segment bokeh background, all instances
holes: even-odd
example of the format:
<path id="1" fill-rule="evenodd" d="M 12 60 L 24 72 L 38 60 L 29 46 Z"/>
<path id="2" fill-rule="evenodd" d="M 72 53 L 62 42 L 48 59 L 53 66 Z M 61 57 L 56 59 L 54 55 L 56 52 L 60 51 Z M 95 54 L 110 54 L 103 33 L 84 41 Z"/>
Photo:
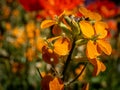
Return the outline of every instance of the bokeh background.
<path id="1" fill-rule="evenodd" d="M 41 73 L 45 74 L 44 73 L 45 70 L 49 69 L 49 66 L 45 66 L 47 65 L 42 61 L 41 56 L 40 49 L 41 51 L 41 37 L 45 38 L 50 36 L 50 31 L 48 30 L 41 30 L 40 25 L 41 21 L 45 20 L 46 19 L 53 19 L 55 15 L 60 15 L 64 10 L 68 10 L 71 11 L 79 7 L 84 6 L 90 10 L 93 11 L 100 13 L 102 15 L 103 19 L 109 26 L 109 33 L 108 37 L 110 40 L 113 50 L 111 55 L 109 56 L 103 56 L 102 59 L 105 64 L 107 68 L 105 72 L 99 73 L 101 74 L 96 77 L 90 77 L 90 75 L 87 75 L 90 83 L 90 90 L 120 90 L 120 0 L 0 0 L 0 90 L 40 90 L 40 80 L 41 80 L 37 70 L 36 71 L 36 67 L 40 68 Z M 79 88 L 79 84 L 75 84 L 74 86 L 74 90 L 80 90 Z"/>

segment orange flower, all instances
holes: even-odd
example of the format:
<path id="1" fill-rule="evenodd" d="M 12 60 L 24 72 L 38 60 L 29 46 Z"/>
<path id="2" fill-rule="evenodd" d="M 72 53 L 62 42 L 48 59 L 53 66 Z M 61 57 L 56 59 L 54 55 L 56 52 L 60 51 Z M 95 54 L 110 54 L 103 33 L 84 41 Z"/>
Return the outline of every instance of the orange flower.
<path id="1" fill-rule="evenodd" d="M 27 53 L 26 51 L 25 55 L 28 60 L 28 61 L 32 61 L 35 55 L 35 52 L 33 48 L 28 48 Z"/>
<path id="2" fill-rule="evenodd" d="M 86 54 L 88 58 L 92 59 L 95 58 L 101 54 L 97 51 L 97 46 L 95 42 L 94 44 L 94 41 L 89 40 L 87 44 L 86 50 Z"/>
<path id="3" fill-rule="evenodd" d="M 58 62 L 58 55 L 57 54 L 52 51 L 54 50 L 47 48 L 49 47 L 43 46 L 42 51 L 42 56 L 43 60 L 49 64 L 56 65 Z"/>
<path id="4" fill-rule="evenodd" d="M 24 32 L 17 27 L 15 27 L 12 31 L 12 35 L 15 37 L 20 37 L 23 33 Z"/>
<path id="5" fill-rule="evenodd" d="M 51 82 L 50 80 L 49 86 L 50 90 L 63 90 L 64 86 L 62 82 L 62 84 L 60 83 L 60 79 L 59 79 L 55 77 Z"/>
<path id="6" fill-rule="evenodd" d="M 80 9 L 79 10 L 82 15 L 86 17 L 84 18 L 89 18 L 89 19 L 98 21 L 102 19 L 101 15 L 99 15 L 99 14 L 95 12 L 91 12 L 91 11 L 86 9 L 85 7 L 80 7 Z"/>
<path id="7" fill-rule="evenodd" d="M 12 31 L 12 36 L 16 37 L 15 38 L 15 40 L 14 41 L 10 41 L 14 46 L 19 47 L 21 47 L 19 46 L 24 44 L 26 40 L 23 30 L 20 30 L 20 29 L 16 27 L 16 29 L 15 27 Z"/>
<path id="8" fill-rule="evenodd" d="M 11 27 L 11 23 L 7 22 L 5 24 L 5 29 L 8 31 L 10 31 L 12 26 Z"/>
<path id="9" fill-rule="evenodd" d="M 35 24 L 33 22 L 29 22 L 26 26 L 26 33 L 28 38 L 31 39 L 29 38 L 34 38 L 35 28 Z"/>
<path id="10" fill-rule="evenodd" d="M 45 75 L 42 80 L 41 83 L 41 90 L 50 90 L 49 87 L 50 80 L 51 82 L 53 80 L 53 77 L 50 75 Z"/>
<path id="11" fill-rule="evenodd" d="M 42 29 L 47 28 L 53 25 L 57 24 L 57 22 L 53 20 L 45 20 L 41 23 L 41 27 Z"/>
<path id="12" fill-rule="evenodd" d="M 41 90 L 63 90 L 64 88 L 64 87 L 63 83 L 61 79 L 56 77 L 54 78 L 50 75 L 49 74 L 45 75 L 42 79 L 41 84 L 41 87 L 42 85 Z"/>
<path id="13" fill-rule="evenodd" d="M 20 73 L 24 68 L 25 67 L 24 64 L 16 62 L 13 62 L 11 65 L 12 69 L 11 67 L 13 73 Z"/>
<path id="14" fill-rule="evenodd" d="M 97 76 L 102 70 L 102 72 L 106 70 L 106 66 L 99 60 L 95 59 L 91 59 L 90 61 L 94 67 L 93 76 Z"/>
<path id="15" fill-rule="evenodd" d="M 67 38 L 61 37 L 63 38 L 60 38 L 57 40 L 56 41 L 54 44 L 54 52 L 58 54 L 59 55 L 67 55 L 69 52 L 71 48 L 71 44 L 69 39 Z"/>
<path id="16" fill-rule="evenodd" d="M 43 38 L 39 37 L 36 39 L 36 47 L 38 51 L 42 52 L 42 48 L 45 44 L 46 46 L 46 44 Z"/>
<path id="17" fill-rule="evenodd" d="M 107 36 L 107 29 L 106 31 L 107 26 L 106 23 L 100 21 L 96 21 L 94 25 L 91 25 L 90 22 L 86 21 L 80 21 L 80 25 L 82 33 L 85 38 L 89 39 L 87 44 L 86 53 L 88 58 L 91 59 L 97 58 L 97 56 L 99 56 L 101 51 L 103 51 L 105 54 L 110 55 L 112 51 L 112 49 L 109 43 L 103 39 Z"/>
<path id="18" fill-rule="evenodd" d="M 82 89 L 83 90 L 89 90 L 90 83 L 89 85 L 89 83 L 85 83 Z"/>
<path id="19" fill-rule="evenodd" d="M 64 37 L 59 36 L 57 37 L 51 38 L 47 40 L 47 42 L 42 48 L 42 56 L 44 61 L 50 64 L 54 64 L 54 65 L 58 63 L 58 60 L 59 56 L 63 56 L 68 54 L 71 48 L 71 44 L 69 39 Z M 54 44 L 53 42 L 54 40 Z"/>
<path id="20" fill-rule="evenodd" d="M 106 18 L 110 18 L 116 15 L 117 13 L 118 15 L 118 7 L 117 6 L 113 1 L 109 0 L 95 0 L 95 2 L 90 3 L 87 7 L 88 9 L 94 11 L 99 12 L 102 16 Z"/>

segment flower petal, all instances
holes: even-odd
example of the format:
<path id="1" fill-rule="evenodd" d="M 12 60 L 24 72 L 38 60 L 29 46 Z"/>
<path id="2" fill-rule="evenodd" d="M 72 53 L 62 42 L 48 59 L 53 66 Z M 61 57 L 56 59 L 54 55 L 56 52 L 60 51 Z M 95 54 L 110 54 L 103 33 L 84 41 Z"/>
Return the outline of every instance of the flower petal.
<path id="1" fill-rule="evenodd" d="M 102 72 L 106 70 L 106 67 L 102 61 L 101 63 L 101 70 Z"/>
<path id="2" fill-rule="evenodd" d="M 94 26 L 95 26 L 95 31 L 98 36 L 99 34 L 98 38 L 101 38 L 99 39 L 104 38 L 107 36 L 107 32 L 106 28 L 108 28 L 107 24 L 103 22 L 96 22 Z"/>
<path id="3" fill-rule="evenodd" d="M 36 40 L 36 47 L 38 51 L 42 52 L 42 47 L 47 44 L 45 42 L 41 37 L 38 37 Z"/>
<path id="4" fill-rule="evenodd" d="M 101 52 L 102 50 L 105 54 L 110 55 L 112 51 L 111 45 L 106 41 L 102 40 L 98 40 L 96 41 L 98 45 L 98 46 L 101 50 Z"/>
<path id="5" fill-rule="evenodd" d="M 63 36 L 58 36 L 54 37 L 47 39 L 48 42 L 51 42 L 58 39 L 62 37 Z"/>
<path id="6" fill-rule="evenodd" d="M 86 15 L 87 15 L 89 11 L 84 7 L 80 7 L 79 10 L 80 13 L 86 17 Z"/>
<path id="7" fill-rule="evenodd" d="M 54 25 L 52 31 L 53 34 L 57 36 L 61 34 L 62 32 L 61 28 L 57 25 Z"/>
<path id="8" fill-rule="evenodd" d="M 96 43 L 95 45 L 93 41 L 89 40 L 87 44 L 86 52 L 87 56 L 89 59 L 93 59 L 100 55 L 97 50 L 97 46 Z"/>
<path id="9" fill-rule="evenodd" d="M 95 12 L 90 12 L 92 11 L 88 10 L 84 7 L 80 7 L 79 11 L 80 11 L 81 14 L 85 16 L 85 17 L 93 20 L 100 21 L 102 19 L 101 15 Z"/>
<path id="10" fill-rule="evenodd" d="M 58 78 L 55 77 L 52 81 L 50 81 L 49 85 L 49 89 L 52 90 L 63 90 L 64 86 L 62 82 L 62 84 L 60 83 Z"/>
<path id="11" fill-rule="evenodd" d="M 56 22 L 52 20 L 44 20 L 41 24 L 41 29 L 47 28 L 55 24 L 56 24 Z"/>
<path id="12" fill-rule="evenodd" d="M 83 90 L 89 90 L 89 83 L 85 83 L 82 89 Z"/>
<path id="13" fill-rule="evenodd" d="M 97 76 L 101 71 L 101 64 L 99 60 L 95 59 L 94 60 L 94 67 L 93 76 Z"/>
<path id="14" fill-rule="evenodd" d="M 89 14 L 87 14 L 90 19 L 93 20 L 100 21 L 102 19 L 101 15 L 95 12 L 89 12 Z"/>
<path id="15" fill-rule="evenodd" d="M 49 90 L 49 85 L 50 81 L 54 80 L 52 79 L 54 78 L 50 75 L 45 75 L 42 80 L 41 83 L 41 90 Z"/>
<path id="16" fill-rule="evenodd" d="M 92 26 L 89 22 L 85 21 L 80 21 L 80 24 L 79 22 L 81 30 L 83 34 L 85 37 L 86 38 L 91 38 L 94 34 L 94 30 Z"/>
<path id="17" fill-rule="evenodd" d="M 93 76 L 97 76 L 101 71 L 105 71 L 106 70 L 106 66 L 99 60 L 95 59 L 91 59 L 90 61 L 94 67 Z"/>
<path id="18" fill-rule="evenodd" d="M 45 46 L 43 46 L 42 51 L 42 57 L 45 62 L 49 64 L 55 65 L 59 62 L 58 57 L 58 55 L 57 54 L 53 52 L 54 51 Z"/>
<path id="19" fill-rule="evenodd" d="M 70 40 L 67 38 L 60 38 L 57 40 L 56 41 L 54 44 L 54 52 L 58 54 L 59 55 L 67 55 L 69 53 L 71 46 Z"/>

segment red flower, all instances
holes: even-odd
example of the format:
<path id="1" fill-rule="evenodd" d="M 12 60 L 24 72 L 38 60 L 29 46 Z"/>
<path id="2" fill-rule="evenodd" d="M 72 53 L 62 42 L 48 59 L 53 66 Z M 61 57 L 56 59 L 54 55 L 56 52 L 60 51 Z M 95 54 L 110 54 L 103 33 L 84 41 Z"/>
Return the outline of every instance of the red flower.
<path id="1" fill-rule="evenodd" d="M 39 10 L 40 11 L 37 16 L 38 18 L 41 17 L 49 17 L 47 16 L 51 17 L 54 17 L 55 15 L 59 15 L 65 10 L 71 10 L 80 5 L 84 3 L 84 0 L 19 0 L 20 3 L 26 11 L 38 11 Z"/>
<path id="2" fill-rule="evenodd" d="M 39 1 L 46 12 L 47 13 L 51 16 L 53 17 L 55 15 L 59 15 L 61 13 L 65 10 L 69 10 L 73 9 L 78 6 L 78 5 L 83 4 L 84 0 L 39 0 Z"/>
<path id="3" fill-rule="evenodd" d="M 40 2 L 39 4 L 39 0 L 19 0 L 20 3 L 26 11 L 37 11 L 42 9 L 41 4 Z"/>
<path id="4" fill-rule="evenodd" d="M 87 8 L 93 11 L 99 12 L 100 14 L 106 18 L 109 18 L 114 16 L 118 13 L 118 9 L 114 2 L 107 0 L 98 0 L 88 5 Z"/>

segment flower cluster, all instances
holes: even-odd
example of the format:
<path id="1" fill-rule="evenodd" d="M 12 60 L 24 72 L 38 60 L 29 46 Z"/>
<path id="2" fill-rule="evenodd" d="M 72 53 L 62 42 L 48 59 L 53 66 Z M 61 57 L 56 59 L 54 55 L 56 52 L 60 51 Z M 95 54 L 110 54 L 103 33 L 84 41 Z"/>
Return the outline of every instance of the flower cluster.
<path id="1" fill-rule="evenodd" d="M 109 85 L 113 86 L 118 87 L 114 82 L 107 83 L 112 80 L 117 82 L 120 80 L 116 80 L 117 72 L 120 72 L 115 69 L 119 69 L 119 62 L 117 63 L 113 63 L 113 59 L 116 62 L 120 56 L 119 51 L 120 43 L 119 26 L 120 22 L 118 12 L 119 14 L 119 9 L 112 1 L 106 0 L 88 0 L 90 1 L 84 0 L 14 0 L 1 0 L 0 5 L 1 9 L 0 16 L 0 77 L 0 89 L 6 89 L 6 90 L 10 89 L 14 90 L 19 89 L 27 90 L 31 89 L 34 90 L 38 89 L 45 90 L 79 90 L 80 88 L 83 90 L 88 90 L 90 86 L 93 90 L 95 81 L 97 81 L 101 88 L 107 89 L 106 87 Z M 108 69 L 106 68 L 112 65 L 114 66 Z M 112 56 L 107 57 L 106 55 L 111 55 L 112 52 Z M 113 74 L 115 78 L 110 78 Z M 106 78 L 101 81 L 102 77 Z M 89 1 L 89 5 L 85 4 Z M 106 71 L 111 70 L 111 72 Z"/>
<path id="2" fill-rule="evenodd" d="M 56 79 L 54 79 L 50 79 L 49 83 L 46 84 L 49 89 L 49 90 L 53 90 L 55 89 L 51 89 L 51 83 L 52 83 L 56 80 L 56 84 L 58 82 L 57 79 L 63 82 L 63 83 L 60 83 L 59 81 L 58 86 L 59 86 L 57 90 L 62 90 L 61 86 L 62 88 L 64 85 L 64 88 L 68 85 L 72 83 L 74 80 L 73 78 L 73 81 L 65 81 L 66 77 L 65 78 L 67 68 L 70 63 L 70 61 L 76 56 L 74 55 L 72 56 L 73 53 L 75 48 L 82 46 L 80 45 L 85 45 L 85 51 L 86 59 L 88 60 L 87 64 L 88 63 L 90 62 L 94 67 L 93 75 L 95 76 L 99 74 L 101 71 L 105 71 L 106 67 L 105 66 L 99 59 L 103 52 L 108 55 L 110 55 L 112 51 L 111 45 L 109 43 L 106 38 L 108 32 L 107 29 L 108 27 L 106 23 L 100 20 L 102 19 L 100 15 L 98 13 L 92 12 L 83 7 L 81 7 L 80 6 L 79 11 L 82 15 L 81 17 L 73 15 L 66 15 L 66 12 L 63 12 L 59 17 L 54 20 L 45 20 L 41 23 L 41 27 L 42 29 L 50 27 L 52 27 L 52 32 L 54 36 L 55 37 L 49 38 L 46 40 L 47 44 L 45 44 L 42 48 L 42 57 L 45 62 L 53 66 L 56 74 L 52 73 L 51 76 Z M 64 64 L 63 69 L 63 71 L 56 71 L 56 66 L 61 63 L 63 63 Z M 61 58 L 65 57 L 66 56 L 67 56 L 65 62 L 62 62 Z M 43 80 L 47 78 L 47 75 L 43 77 Z M 82 69 L 85 69 L 86 64 L 84 62 L 84 68 Z M 89 85 L 86 85 L 86 89 L 87 87 Z M 66 82 L 68 83 L 66 84 L 65 84 Z"/>
<path id="3" fill-rule="evenodd" d="M 97 1 L 93 2 L 87 6 L 87 8 L 93 11 L 99 12 L 104 18 L 110 18 L 116 15 L 117 13 L 118 15 L 118 8 L 115 4 L 115 3 L 109 0 L 95 0 Z"/>

